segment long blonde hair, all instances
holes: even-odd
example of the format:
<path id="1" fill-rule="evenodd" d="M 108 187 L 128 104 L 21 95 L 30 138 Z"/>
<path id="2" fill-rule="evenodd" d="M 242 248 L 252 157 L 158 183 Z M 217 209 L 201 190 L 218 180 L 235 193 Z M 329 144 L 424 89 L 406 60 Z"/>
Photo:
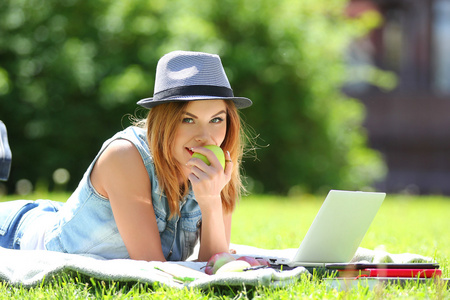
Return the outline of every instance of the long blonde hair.
<path id="1" fill-rule="evenodd" d="M 174 215 L 179 215 L 180 211 L 179 206 L 180 201 L 186 196 L 189 190 L 188 179 L 184 180 L 183 184 L 179 185 L 179 176 L 182 172 L 182 168 L 174 158 L 171 153 L 171 147 L 174 141 L 176 131 L 181 121 L 182 117 L 189 102 L 168 102 L 170 103 L 161 104 L 150 109 L 145 123 L 141 122 L 141 127 L 147 128 L 147 138 L 150 150 L 152 154 L 158 180 L 161 189 L 165 194 L 167 198 L 169 206 L 171 219 Z M 221 192 L 222 205 L 225 212 L 233 212 L 237 200 L 245 189 L 242 183 L 240 171 L 240 166 L 244 149 L 245 135 L 239 114 L 233 102 L 226 99 L 227 115 L 227 129 L 224 141 L 221 146 L 222 150 L 229 151 L 233 164 L 233 169 L 230 182 L 225 186 Z"/>

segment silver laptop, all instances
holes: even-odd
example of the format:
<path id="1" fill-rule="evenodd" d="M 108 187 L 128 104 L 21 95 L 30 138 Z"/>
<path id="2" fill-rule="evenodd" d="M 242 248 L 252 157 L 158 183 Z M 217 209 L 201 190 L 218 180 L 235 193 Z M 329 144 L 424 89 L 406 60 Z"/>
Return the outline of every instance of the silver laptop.
<path id="1" fill-rule="evenodd" d="M 386 195 L 385 193 L 367 192 L 360 192 L 331 190 L 327 196 L 319 211 L 299 247 L 295 255 L 291 260 L 283 259 L 270 260 L 274 267 L 278 265 L 286 265 L 290 267 L 302 266 L 307 267 L 324 267 L 326 263 L 347 263 L 352 259 L 356 252 L 369 227 L 378 211 Z"/>

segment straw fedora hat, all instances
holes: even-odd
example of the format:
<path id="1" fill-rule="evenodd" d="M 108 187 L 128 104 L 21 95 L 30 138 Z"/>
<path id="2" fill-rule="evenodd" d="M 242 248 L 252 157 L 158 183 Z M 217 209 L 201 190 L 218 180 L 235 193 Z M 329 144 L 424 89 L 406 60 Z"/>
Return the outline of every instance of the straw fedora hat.
<path id="1" fill-rule="evenodd" d="M 245 108 L 251 106 L 252 102 L 250 99 L 242 97 L 235 97 L 223 67 L 219 55 L 200 52 L 182 51 L 173 51 L 163 56 L 159 61 L 156 70 L 154 93 L 153 97 L 142 99 L 136 103 L 146 108 L 150 108 L 163 103 L 202 100 L 210 100 L 215 99 L 232 100 L 235 104 L 237 108 Z"/>

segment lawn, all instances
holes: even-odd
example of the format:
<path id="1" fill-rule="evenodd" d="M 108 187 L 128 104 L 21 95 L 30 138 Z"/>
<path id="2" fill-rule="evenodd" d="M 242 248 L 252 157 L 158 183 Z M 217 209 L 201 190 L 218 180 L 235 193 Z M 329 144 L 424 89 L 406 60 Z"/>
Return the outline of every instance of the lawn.
<path id="1" fill-rule="evenodd" d="M 348 291 L 339 291 L 327 288 L 320 279 L 302 280 L 294 285 L 281 289 L 259 288 L 234 290 L 229 289 L 204 291 L 194 290 L 174 290 L 169 288 L 139 284 L 131 285 L 123 285 L 113 282 L 94 281 L 76 276 L 57 278 L 53 283 L 30 289 L 9 286 L 5 283 L 0 283 L 0 299 L 56 298 L 73 299 L 103 298 L 118 299 L 145 298 L 160 299 L 208 299 L 212 298 L 223 299 L 242 299 L 251 298 L 274 299 L 297 299 L 301 298 L 316 299 L 330 298 L 335 299 L 405 299 L 415 298 L 450 299 L 450 289 L 438 284 L 420 284 L 412 283 L 406 286 L 392 285 L 370 289 L 361 286 Z M 371 249 L 382 247 L 390 253 L 414 253 L 434 257 L 441 265 L 444 277 L 450 277 L 450 235 L 448 231 L 450 227 L 450 198 L 435 196 L 414 196 L 396 195 L 387 197 L 360 246 Z M 270 249 L 297 248 L 325 198 L 321 196 L 303 196 L 295 198 L 288 198 L 273 196 L 254 196 L 244 197 L 238 206 L 233 220 L 232 235 L 232 242 Z M 63 194 L 27 196 L 27 199 L 48 198 L 62 201 L 68 196 Z M 0 200 L 12 200 L 12 197 L 2 197 Z"/>

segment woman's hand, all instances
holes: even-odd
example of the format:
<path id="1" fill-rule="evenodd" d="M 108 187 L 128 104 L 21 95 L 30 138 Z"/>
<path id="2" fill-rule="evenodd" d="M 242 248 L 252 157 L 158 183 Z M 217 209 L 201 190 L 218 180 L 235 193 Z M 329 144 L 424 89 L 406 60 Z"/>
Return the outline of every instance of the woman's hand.
<path id="1" fill-rule="evenodd" d="M 213 199 L 220 199 L 220 194 L 225 185 L 230 181 L 233 165 L 228 150 L 225 155 L 225 171 L 216 156 L 212 151 L 203 147 L 196 147 L 191 149 L 193 151 L 205 155 L 210 163 L 209 167 L 205 162 L 198 158 L 191 158 L 186 165 L 190 167 L 191 172 L 188 176 L 188 178 L 191 183 L 196 198 L 201 208 L 210 205 Z"/>

